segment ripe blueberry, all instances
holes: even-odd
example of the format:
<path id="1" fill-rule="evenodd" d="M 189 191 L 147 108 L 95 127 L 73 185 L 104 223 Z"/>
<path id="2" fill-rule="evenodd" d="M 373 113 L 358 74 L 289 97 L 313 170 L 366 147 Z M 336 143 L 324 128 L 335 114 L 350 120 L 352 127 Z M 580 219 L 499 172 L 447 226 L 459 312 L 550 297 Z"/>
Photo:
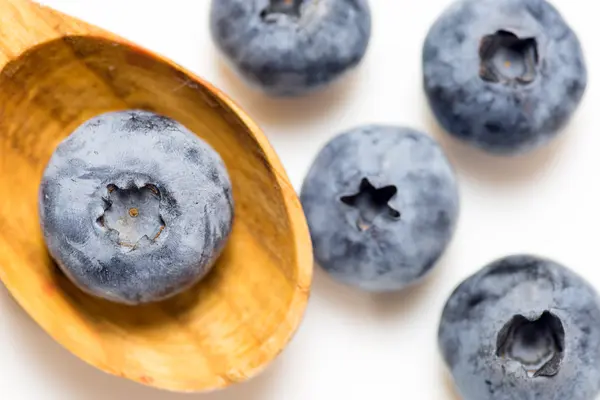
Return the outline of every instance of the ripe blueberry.
<path id="1" fill-rule="evenodd" d="M 577 37 L 555 8 L 544 0 L 457 0 L 440 16 L 428 33 L 423 50 L 424 89 L 433 112 L 444 129 L 451 135 L 476 147 L 495 154 L 514 154 L 528 152 L 551 141 L 566 124 L 578 106 L 586 88 L 587 74 L 583 54 Z"/>
<path id="2" fill-rule="evenodd" d="M 327 85 L 358 65 L 366 52 L 371 32 L 371 16 L 367 0 L 213 0 L 210 17 L 211 33 L 216 44 L 237 73 L 247 82 L 269 94 L 281 96 L 301 95 Z"/>
<path id="3" fill-rule="evenodd" d="M 44 172 L 39 193 L 39 208 L 44 237 L 50 253 L 64 272 L 75 284 L 88 293 L 120 303 L 136 304 L 162 300 L 181 292 L 200 280 L 211 268 L 224 246 L 232 228 L 233 204 L 230 181 L 224 164 L 220 157 L 210 146 L 180 124 L 168 118 L 144 111 L 135 110 L 106 113 L 89 120 L 58 145 Z"/>
<path id="4" fill-rule="evenodd" d="M 600 305 L 598 296 L 592 287 L 572 271 L 551 260 L 529 255 L 516 255 L 500 259 L 490 264 L 467 279 L 457 287 L 448 300 L 441 318 L 438 337 L 441 350 L 459 391 L 465 400 L 511 400 L 515 399 L 548 400 L 594 400 L 600 388 Z"/>
<path id="5" fill-rule="evenodd" d="M 454 172 L 442 150 L 430 137 L 410 129 L 390 126 L 371 125 L 350 130 L 334 138 L 319 153 L 306 178 L 301 191 L 301 200 L 308 221 L 317 263 L 336 279 L 364 290 L 377 292 L 398 290 L 417 281 L 430 271 L 447 246 L 453 234 L 459 211 L 459 197 Z"/>

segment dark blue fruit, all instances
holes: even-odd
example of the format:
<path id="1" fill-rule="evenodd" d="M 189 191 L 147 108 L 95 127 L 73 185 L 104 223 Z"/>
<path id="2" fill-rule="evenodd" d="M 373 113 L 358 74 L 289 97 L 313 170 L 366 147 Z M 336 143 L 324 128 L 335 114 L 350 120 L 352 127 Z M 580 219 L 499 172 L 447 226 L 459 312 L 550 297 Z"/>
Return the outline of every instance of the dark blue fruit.
<path id="1" fill-rule="evenodd" d="M 88 293 L 120 303 L 136 304 L 162 300 L 181 292 L 200 280 L 211 268 L 224 246 L 232 229 L 233 205 L 230 181 L 222 159 L 210 146 L 184 127 L 171 119 L 144 111 L 123 111 L 103 114 L 88 121 L 58 145 L 44 172 L 39 194 L 39 209 L 44 236 L 50 253 L 64 272 L 75 284 Z"/>
<path id="2" fill-rule="evenodd" d="M 371 125 L 358 128 L 341 134 L 328 143 L 318 155 L 306 178 L 301 191 L 301 200 L 308 222 L 313 242 L 316 261 L 326 271 L 341 282 L 369 291 L 377 292 L 399 290 L 417 281 L 430 271 L 447 246 L 453 234 L 459 211 L 459 197 L 454 172 L 442 150 L 430 137 L 410 129 L 390 126 Z"/>
<path id="3" fill-rule="evenodd" d="M 578 38 L 554 7 L 544 0 L 459 0 L 451 5 L 439 18 L 430 30 L 425 42 L 423 52 L 424 87 L 430 105 L 439 122 L 449 134 L 476 147 L 492 153 L 508 155 L 527 152 L 542 146 L 554 139 L 567 123 L 578 106 L 586 88 L 587 78 L 586 66 Z"/>
<path id="4" fill-rule="evenodd" d="M 595 400 L 600 388 L 600 302 L 595 290 L 577 274 L 553 261 L 531 255 L 517 255 L 503 258 L 491 263 L 459 285 L 451 295 L 444 309 L 439 328 L 439 345 L 463 400 Z"/>
<path id="5" fill-rule="evenodd" d="M 210 19 L 211 33 L 216 44 L 237 73 L 247 82 L 272 95 L 300 95 L 328 85 L 359 64 L 367 49 L 371 31 L 371 16 L 367 0 L 213 0 Z"/>

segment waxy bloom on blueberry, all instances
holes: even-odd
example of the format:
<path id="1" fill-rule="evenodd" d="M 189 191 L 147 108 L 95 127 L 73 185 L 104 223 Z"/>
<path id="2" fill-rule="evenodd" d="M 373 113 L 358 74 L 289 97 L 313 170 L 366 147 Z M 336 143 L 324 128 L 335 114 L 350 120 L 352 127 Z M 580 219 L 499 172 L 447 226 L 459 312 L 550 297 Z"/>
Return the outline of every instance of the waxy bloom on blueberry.
<path id="1" fill-rule="evenodd" d="M 512 400 L 517 399 L 540 400 L 596 400 L 600 387 L 600 303 L 596 292 L 585 280 L 567 268 L 551 260 L 531 255 L 515 255 L 496 260 L 462 282 L 454 291 L 446 303 L 439 326 L 439 344 L 445 361 L 464 400 Z"/>
<path id="2" fill-rule="evenodd" d="M 371 15 L 367 0 L 212 0 L 210 20 L 212 37 L 230 65 L 245 81 L 269 94 L 280 96 L 292 96 L 301 95 L 329 85 L 357 66 L 364 57 L 371 36 Z"/>
<path id="3" fill-rule="evenodd" d="M 39 193 L 39 208 L 44 237 L 50 253 L 67 276 L 84 291 L 99 297 L 126 304 L 136 304 L 162 300 L 179 293 L 197 282 L 209 272 L 231 233 L 234 212 L 230 178 L 221 157 L 206 143 L 180 124 L 168 118 L 148 112 L 135 110 L 106 113 L 89 120 L 58 145 L 44 172 Z"/>
<path id="4" fill-rule="evenodd" d="M 308 221 L 317 263 L 332 276 L 342 282 L 369 291 L 377 292 L 399 290 L 418 281 L 432 269 L 452 238 L 459 213 L 459 196 L 454 172 L 441 148 L 432 138 L 411 129 L 389 126 L 371 125 L 354 129 L 337 136 L 323 148 L 312 165 L 301 190 L 301 200 Z"/>
<path id="5" fill-rule="evenodd" d="M 424 89 L 433 112 L 441 125 L 449 134 L 467 143 L 491 153 L 508 155 L 527 152 L 544 145 L 556 137 L 569 120 L 581 101 L 587 82 L 587 70 L 578 38 L 555 8 L 544 0 L 457 0 L 437 20 L 428 33 L 423 50 Z"/>

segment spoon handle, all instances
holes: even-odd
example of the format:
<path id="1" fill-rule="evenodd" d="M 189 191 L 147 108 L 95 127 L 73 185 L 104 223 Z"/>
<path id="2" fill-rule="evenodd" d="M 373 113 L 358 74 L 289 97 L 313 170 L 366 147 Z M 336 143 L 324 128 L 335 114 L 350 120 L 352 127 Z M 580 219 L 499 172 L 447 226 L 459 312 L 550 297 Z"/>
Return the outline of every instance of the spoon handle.
<path id="1" fill-rule="evenodd" d="M 4 68 L 9 62 L 18 58 L 28 50 L 42 43 L 67 36 L 74 35 L 97 35 L 105 37 L 111 35 L 103 30 L 61 13 L 52 9 L 29 0 L 0 0 L 0 69 Z"/>

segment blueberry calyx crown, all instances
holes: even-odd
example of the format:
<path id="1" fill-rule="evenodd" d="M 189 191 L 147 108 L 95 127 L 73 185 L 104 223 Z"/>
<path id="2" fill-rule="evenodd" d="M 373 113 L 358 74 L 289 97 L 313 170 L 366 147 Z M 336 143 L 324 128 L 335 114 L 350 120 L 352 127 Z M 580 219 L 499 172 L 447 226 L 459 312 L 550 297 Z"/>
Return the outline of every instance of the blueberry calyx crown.
<path id="1" fill-rule="evenodd" d="M 520 315 L 515 315 L 500 331 L 497 337 L 497 347 L 496 356 L 503 358 L 519 362 L 529 377 L 550 377 L 556 375 L 559 371 L 564 354 L 565 346 L 565 332 L 561 320 L 556 316 L 548 311 L 544 311 L 538 319 L 530 319 Z"/>
<path id="2" fill-rule="evenodd" d="M 484 36 L 481 40 L 479 49 L 480 65 L 480 77 L 485 81 L 496 83 L 506 83 L 529 84 L 537 78 L 538 70 L 539 58 L 537 46 L 537 41 L 533 38 L 520 38 L 513 33 L 505 30 L 500 30 L 493 34 Z"/>
<path id="3" fill-rule="evenodd" d="M 359 209 L 359 218 L 357 222 L 357 228 L 361 231 L 368 230 L 377 216 L 384 215 L 396 220 L 401 217 L 401 213 L 388 204 L 391 199 L 396 195 L 397 191 L 396 186 L 390 185 L 379 188 L 375 188 L 367 178 L 362 178 L 358 192 L 352 195 L 342 196 L 340 199 L 341 202 L 349 206 Z"/>
<path id="4" fill-rule="evenodd" d="M 269 4 L 266 8 L 261 11 L 261 17 L 264 21 L 270 16 L 275 14 L 286 15 L 298 19 L 301 15 L 301 11 L 302 3 L 306 0 L 269 0 Z"/>
<path id="5" fill-rule="evenodd" d="M 104 203 L 104 213 L 95 221 L 100 227 L 112 233 L 111 237 L 121 246 L 135 249 L 141 246 L 143 238 L 155 243 L 166 227 L 165 223 L 160 213 L 160 205 L 161 193 L 155 185 L 147 184 L 142 187 L 120 188 L 113 184 L 109 184 L 106 189 L 106 196 L 101 197 Z"/>

